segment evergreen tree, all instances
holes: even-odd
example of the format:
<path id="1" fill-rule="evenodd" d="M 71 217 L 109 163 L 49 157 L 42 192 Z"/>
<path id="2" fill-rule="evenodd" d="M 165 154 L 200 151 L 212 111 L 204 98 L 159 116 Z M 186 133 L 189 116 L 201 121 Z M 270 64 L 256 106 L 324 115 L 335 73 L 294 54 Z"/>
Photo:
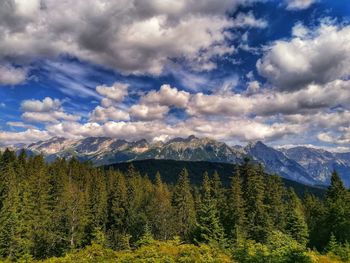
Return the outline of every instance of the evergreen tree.
<path id="1" fill-rule="evenodd" d="M 108 231 L 108 237 L 110 244 L 112 248 L 125 248 L 125 238 L 127 234 L 125 227 L 127 219 L 127 187 L 125 177 L 122 173 L 109 171 L 108 176 L 109 181 L 108 183 L 109 187 L 108 192 L 107 211 L 108 219 L 107 227 Z"/>
<path id="2" fill-rule="evenodd" d="M 282 181 L 280 176 L 275 175 L 271 175 L 266 177 L 265 195 L 265 203 L 267 207 L 267 212 L 274 228 L 280 231 L 283 231 L 285 224 L 286 217 L 285 212 L 286 212 L 285 201 L 286 197 L 285 188 Z"/>
<path id="3" fill-rule="evenodd" d="M 288 209 L 285 229 L 287 233 L 302 245 L 306 245 L 308 241 L 308 228 L 303 214 L 303 210 L 301 202 L 297 195 L 295 194 L 294 190 L 291 189 L 289 192 L 289 196 Z"/>
<path id="4" fill-rule="evenodd" d="M 326 200 L 326 210 L 325 221 L 324 225 L 328 228 L 328 240 L 332 232 L 339 243 L 343 243 L 350 240 L 350 194 L 345 188 L 337 172 L 334 171 L 331 178 L 331 183 L 327 191 Z"/>
<path id="5" fill-rule="evenodd" d="M 173 197 L 173 203 L 176 223 L 177 223 L 178 232 L 181 238 L 188 239 L 195 225 L 196 221 L 196 215 L 194 207 L 194 202 L 192 194 L 187 170 L 183 169 L 180 174 L 179 178 L 174 190 Z"/>
<path id="6" fill-rule="evenodd" d="M 150 220 L 155 238 L 159 240 L 166 240 L 171 238 L 174 234 L 174 224 L 172 214 L 173 216 L 173 209 L 171 203 L 171 194 L 166 184 L 162 182 L 160 173 L 157 171 L 156 178 L 151 201 L 149 206 L 148 217 Z"/>
<path id="7" fill-rule="evenodd" d="M 245 206 L 245 202 L 243 198 L 242 187 L 241 189 L 242 181 L 239 169 L 240 168 L 236 167 L 236 171 L 234 175 L 231 180 L 231 186 L 229 190 L 228 205 L 228 214 L 226 217 L 227 226 L 226 227 L 228 231 L 228 235 L 233 238 L 232 239 L 235 244 L 239 239 L 245 238 L 246 234 L 246 223 Z"/>
<path id="8" fill-rule="evenodd" d="M 201 242 L 215 245 L 225 246 L 224 231 L 220 221 L 219 213 L 217 209 L 217 201 L 214 197 L 211 184 L 207 173 L 205 173 L 203 177 L 202 190 L 202 200 L 199 212 L 198 213 L 198 218 L 197 223 L 195 241 L 201 243 Z"/>
<path id="9" fill-rule="evenodd" d="M 248 165 L 246 172 L 246 187 L 244 193 L 244 197 L 246 205 L 247 228 L 248 236 L 252 239 L 258 242 L 265 242 L 271 229 L 271 227 L 268 216 L 266 206 L 264 203 L 264 192 L 265 188 L 264 181 L 264 175 L 261 167 L 256 168 L 252 165 Z"/>

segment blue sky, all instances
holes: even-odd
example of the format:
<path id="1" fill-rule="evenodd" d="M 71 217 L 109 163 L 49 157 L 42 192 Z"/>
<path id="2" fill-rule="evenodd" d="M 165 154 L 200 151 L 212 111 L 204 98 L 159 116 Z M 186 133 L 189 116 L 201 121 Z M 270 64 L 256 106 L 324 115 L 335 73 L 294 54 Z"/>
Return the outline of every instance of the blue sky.
<path id="1" fill-rule="evenodd" d="M 211 137 L 232 144 L 245 144 L 250 141 L 261 140 L 274 146 L 309 145 L 341 151 L 349 150 L 350 134 L 350 1 L 302 0 L 269 1 L 249 0 L 198 1 L 188 0 L 113 1 L 97 0 L 5 0 L 0 3 L 0 145 L 34 142 L 56 136 L 79 138 L 90 136 L 104 136 L 134 140 L 145 138 L 150 141 L 165 140 L 179 136 Z"/>

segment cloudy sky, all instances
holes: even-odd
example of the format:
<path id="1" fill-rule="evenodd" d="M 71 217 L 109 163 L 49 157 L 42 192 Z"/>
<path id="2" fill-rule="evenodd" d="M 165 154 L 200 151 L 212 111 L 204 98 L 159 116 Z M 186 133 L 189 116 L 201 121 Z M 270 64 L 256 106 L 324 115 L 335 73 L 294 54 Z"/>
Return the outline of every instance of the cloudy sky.
<path id="1" fill-rule="evenodd" d="M 262 140 L 271 145 L 310 145 L 338 150 L 348 150 L 350 140 L 350 2 L 342 0 L 108 0 L 0 0 L 0 145 L 32 142 L 56 136 L 79 138 L 90 136 L 104 136 L 134 140 L 142 138 L 153 141 L 194 134 L 200 137 L 208 136 L 231 144 L 243 144 L 253 140 Z"/>

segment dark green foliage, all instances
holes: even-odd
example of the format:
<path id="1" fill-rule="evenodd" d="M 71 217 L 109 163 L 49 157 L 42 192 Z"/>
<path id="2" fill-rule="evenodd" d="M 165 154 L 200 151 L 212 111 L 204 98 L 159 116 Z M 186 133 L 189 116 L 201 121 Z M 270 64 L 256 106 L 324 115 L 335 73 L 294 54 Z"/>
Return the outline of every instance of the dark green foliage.
<path id="1" fill-rule="evenodd" d="M 326 206 L 326 212 L 324 224 L 325 225 L 329 226 L 327 236 L 328 241 L 332 233 L 340 243 L 345 243 L 346 241 L 350 241 L 350 197 L 349 193 L 345 188 L 339 176 L 336 172 L 333 172 L 331 179 L 331 184 L 327 192 L 325 204 Z"/>
<path id="2" fill-rule="evenodd" d="M 196 223 L 196 215 L 193 196 L 192 196 L 190 183 L 189 181 L 187 169 L 183 169 L 179 176 L 178 182 L 175 186 L 173 194 L 174 217 L 175 217 L 177 229 L 177 233 L 179 233 L 180 237 L 184 239 L 187 239 L 193 230 Z"/>
<path id="3" fill-rule="evenodd" d="M 230 188 L 232 174 L 236 166 L 235 164 L 198 161 L 192 161 L 158 160 L 146 160 L 132 161 L 131 164 L 142 174 L 148 174 L 152 180 L 159 170 L 165 183 L 174 184 L 177 182 L 179 173 L 185 168 L 188 171 L 191 184 L 198 186 L 202 184 L 202 176 L 204 172 L 208 172 L 209 175 L 213 175 L 216 171 L 220 176 L 223 187 Z M 308 186 L 297 182 L 282 178 L 282 181 L 285 187 L 292 187 L 301 198 L 305 193 L 309 193 L 321 198 L 325 197 L 326 190 L 325 188 Z M 127 172 L 131 163 L 128 162 L 126 163 L 118 163 L 104 167 L 108 171 L 111 167 L 115 170 L 119 170 L 123 172 Z"/>
<path id="4" fill-rule="evenodd" d="M 177 162 L 161 162 L 159 171 L 144 176 L 135 163 L 122 172 L 111 169 L 95 168 L 74 158 L 69 160 L 58 159 L 48 165 L 41 156 L 28 157 L 22 150 L 18 155 L 8 150 L 0 154 L 0 258 L 12 261 L 32 262 L 37 259 L 67 255 L 67 262 L 80 260 L 78 254 L 94 260 L 126 255 L 130 263 L 132 251 L 150 259 L 172 259 L 176 253 L 187 262 L 195 258 L 203 258 L 204 262 L 218 262 L 215 257 L 221 257 L 224 262 L 230 262 L 229 254 L 239 262 L 310 262 L 306 247 L 315 248 L 331 257 L 350 260 L 350 195 L 335 172 L 332 177 L 331 184 L 324 199 L 308 193 L 302 201 L 293 190 L 287 191 L 285 187 L 287 181 L 283 181 L 277 176 L 267 175 L 261 167 L 247 161 L 241 165 Z M 179 170 L 176 183 L 170 175 Z M 207 168 L 209 172 L 199 176 L 197 172 Z M 181 242 L 192 242 L 197 245 L 181 245 Z M 166 249 L 160 255 L 157 249 L 162 247 Z M 300 185 L 294 185 L 293 189 L 301 190 Z M 182 164 L 188 166 L 190 173 L 184 168 Z M 201 176 L 202 184 L 197 182 Z M 116 250 L 125 252 L 114 252 L 110 249 Z"/>
<path id="5" fill-rule="evenodd" d="M 228 210 L 227 208 L 224 222 L 227 230 L 227 236 L 232 238 L 233 243 L 236 243 L 243 238 L 246 237 L 246 231 L 247 233 L 246 224 L 247 220 L 246 215 L 246 209 L 245 200 L 243 199 L 242 184 L 242 179 L 238 167 L 236 167 L 235 175 L 232 177 L 232 181 L 230 189 L 228 191 Z"/>
<path id="6" fill-rule="evenodd" d="M 308 229 L 303 212 L 301 202 L 293 190 L 289 190 L 289 195 L 288 208 L 286 218 L 286 224 L 285 228 L 287 233 L 302 245 L 306 245 L 308 241 Z"/>
<path id="7" fill-rule="evenodd" d="M 197 218 L 197 224 L 195 234 L 195 241 L 198 243 L 203 243 L 210 244 L 223 247 L 225 245 L 224 230 L 221 223 L 220 218 L 218 207 L 219 194 L 215 191 L 222 189 L 218 187 L 215 190 L 215 184 L 211 184 L 209 177 L 206 172 L 203 177 L 202 190 L 202 198 Z"/>

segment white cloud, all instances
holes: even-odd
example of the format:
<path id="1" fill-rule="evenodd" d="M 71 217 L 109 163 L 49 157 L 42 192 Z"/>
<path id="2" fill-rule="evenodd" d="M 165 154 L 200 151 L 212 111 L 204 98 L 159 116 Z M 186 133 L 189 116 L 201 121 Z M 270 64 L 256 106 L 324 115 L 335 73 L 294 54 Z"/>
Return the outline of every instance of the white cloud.
<path id="1" fill-rule="evenodd" d="M 319 140 L 324 142 L 338 144 L 350 144 L 350 132 L 349 127 L 344 134 L 340 135 L 336 135 L 331 133 L 332 132 L 327 132 L 319 133 L 317 137 Z"/>
<path id="2" fill-rule="evenodd" d="M 10 121 L 5 123 L 8 124 L 6 125 L 13 127 L 17 127 L 31 129 L 36 129 L 36 127 L 32 125 L 23 123 L 24 122 Z"/>
<path id="3" fill-rule="evenodd" d="M 26 100 L 21 103 L 21 108 L 23 112 L 22 117 L 25 121 L 32 122 L 57 122 L 61 120 L 70 121 L 76 121 L 80 119 L 80 117 L 76 115 L 69 114 L 64 112 L 63 108 L 61 106 L 62 102 L 57 99 L 53 99 L 49 97 L 45 97 L 42 101 L 38 100 Z"/>
<path id="4" fill-rule="evenodd" d="M 72 121 L 76 121 L 80 119 L 80 117 L 75 115 L 64 113 L 66 112 L 58 111 L 52 111 L 48 112 L 23 112 L 22 117 L 25 121 L 30 122 L 43 122 L 43 123 L 47 122 L 51 122 L 53 123 L 61 121 L 59 120 Z"/>
<path id="5" fill-rule="evenodd" d="M 27 143 L 36 142 L 36 141 L 49 139 L 51 137 L 47 131 L 43 131 L 36 129 L 28 129 L 28 130 L 21 132 L 12 132 L 0 131 L 0 144 L 7 145 L 22 143 Z"/>
<path id="6" fill-rule="evenodd" d="M 17 68 L 7 65 L 0 65 L 0 85 L 16 85 L 22 83 L 26 80 L 27 72 L 27 70 L 22 68 Z"/>
<path id="7" fill-rule="evenodd" d="M 240 94 L 226 95 L 209 95 L 201 93 L 196 93 L 198 94 L 193 95 L 188 106 L 187 111 L 190 115 L 194 116 L 207 115 L 224 115 L 235 116 L 244 115 L 249 112 L 252 108 L 252 104 L 250 100 L 245 96 Z"/>
<path id="8" fill-rule="evenodd" d="M 94 122 L 106 122 L 110 120 L 114 120 L 115 121 L 119 120 L 126 121 L 124 120 L 129 120 L 130 118 L 129 114 L 123 110 L 118 109 L 112 106 L 106 108 L 99 106 L 98 106 L 91 112 L 90 116 L 90 120 Z"/>
<path id="9" fill-rule="evenodd" d="M 257 93 L 260 89 L 260 83 L 258 81 L 254 80 L 247 82 L 247 94 L 253 94 Z"/>
<path id="10" fill-rule="evenodd" d="M 317 2 L 317 0 L 285 0 L 285 1 L 287 5 L 287 10 L 301 10 L 309 8 L 311 5 Z"/>
<path id="11" fill-rule="evenodd" d="M 136 105 L 133 105 L 130 109 L 130 116 L 138 120 L 149 120 L 163 119 L 168 112 L 169 110 L 170 109 L 166 106 L 156 105 L 149 105 L 140 104 Z"/>
<path id="12" fill-rule="evenodd" d="M 213 58 L 230 53 L 234 50 L 227 41 L 226 30 L 236 25 L 228 18 L 227 14 L 236 10 L 238 6 L 248 5 L 259 0 L 225 0 L 221 1 L 207 0 L 194 1 L 190 0 L 170 1 L 151 0 L 146 3 L 142 0 L 122 0 L 118 1 L 92 0 L 69 0 L 65 1 L 45 0 L 5 0 L 0 3 L 0 60 L 10 56 L 20 62 L 27 63 L 36 58 L 53 58 L 63 54 L 68 54 L 88 61 L 106 66 L 127 74 L 160 74 L 171 59 L 176 58 L 184 59 L 191 67 L 197 70 L 209 70 L 215 68 L 216 64 Z M 243 14 L 240 23 L 249 26 L 261 26 L 261 21 L 248 14 L 244 19 Z"/>
<path id="13" fill-rule="evenodd" d="M 312 29 L 306 29 L 306 28 L 295 30 L 294 34 L 298 35 L 287 41 L 283 40 L 276 41 L 269 47 L 264 55 L 257 63 L 257 68 L 260 74 L 265 77 L 273 84 L 282 90 L 293 90 L 300 89 L 311 83 L 323 84 L 338 79 L 347 79 L 350 75 L 350 26 L 338 26 L 323 22 L 318 28 Z"/>
<path id="14" fill-rule="evenodd" d="M 239 13 L 235 18 L 233 21 L 233 26 L 236 27 L 246 27 L 263 28 L 267 27 L 268 24 L 266 20 L 261 19 L 257 19 L 252 12 L 248 12 L 250 13 Z"/>
<path id="15" fill-rule="evenodd" d="M 152 91 L 148 92 L 145 96 L 141 98 L 141 102 L 145 104 L 151 104 L 153 103 L 168 106 L 174 106 L 180 108 L 185 108 L 189 100 L 190 95 L 189 93 L 184 91 L 180 91 L 176 88 L 172 88 L 169 84 L 165 84 L 161 86 L 159 91 Z"/>
<path id="16" fill-rule="evenodd" d="M 59 110 L 61 106 L 61 104 L 60 100 L 56 99 L 53 99 L 49 97 L 47 97 L 42 100 L 43 101 L 37 100 L 26 100 L 21 103 L 21 108 L 23 111 L 36 112 L 47 112 L 55 110 Z"/>
<path id="17" fill-rule="evenodd" d="M 123 101 L 124 97 L 127 96 L 128 92 L 128 86 L 130 85 L 123 83 L 115 83 L 109 87 L 105 85 L 99 86 L 96 87 L 96 91 L 101 95 L 105 97 L 110 100 L 112 100 L 116 102 L 120 102 Z M 104 100 L 105 105 L 107 101 L 108 100 Z M 111 103 L 111 101 L 108 101 L 108 103 Z"/>

